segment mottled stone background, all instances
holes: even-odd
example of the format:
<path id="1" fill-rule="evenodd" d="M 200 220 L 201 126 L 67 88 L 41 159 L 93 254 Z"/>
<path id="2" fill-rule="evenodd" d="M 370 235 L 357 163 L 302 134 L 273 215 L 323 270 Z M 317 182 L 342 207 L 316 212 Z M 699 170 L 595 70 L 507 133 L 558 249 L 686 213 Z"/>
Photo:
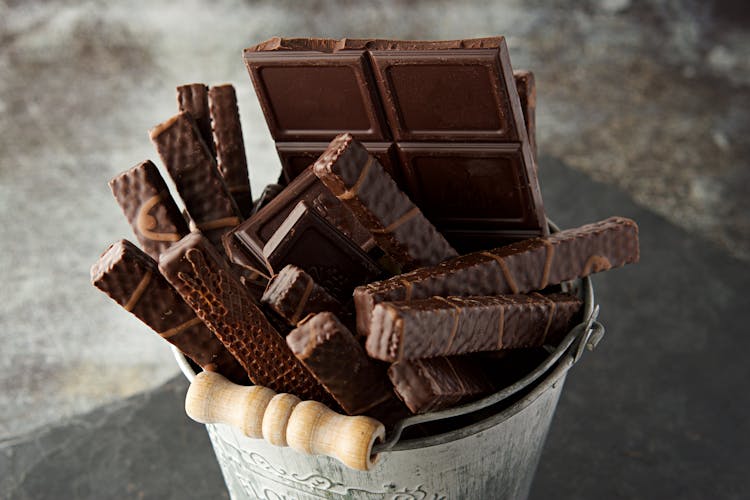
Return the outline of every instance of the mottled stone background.
<path id="1" fill-rule="evenodd" d="M 39 426 L 158 385 L 177 372 L 166 345 L 89 285 L 88 268 L 111 241 L 131 235 L 106 185 L 108 178 L 146 158 L 157 159 L 145 132 L 175 112 L 174 86 L 187 82 L 234 83 L 238 90 L 254 192 L 277 176 L 278 160 L 240 57 L 241 49 L 274 35 L 415 38 L 460 38 L 506 34 L 514 66 L 535 70 L 538 84 L 538 139 L 541 153 L 558 158 L 595 179 L 624 188 L 636 201 L 694 233 L 718 242 L 727 252 L 746 260 L 750 257 L 750 114 L 750 19 L 743 1 L 631 0 L 461 2 L 386 0 L 363 2 L 333 1 L 164 1 L 93 2 L 0 0 L 0 383 L 0 441 L 9 442 Z"/>

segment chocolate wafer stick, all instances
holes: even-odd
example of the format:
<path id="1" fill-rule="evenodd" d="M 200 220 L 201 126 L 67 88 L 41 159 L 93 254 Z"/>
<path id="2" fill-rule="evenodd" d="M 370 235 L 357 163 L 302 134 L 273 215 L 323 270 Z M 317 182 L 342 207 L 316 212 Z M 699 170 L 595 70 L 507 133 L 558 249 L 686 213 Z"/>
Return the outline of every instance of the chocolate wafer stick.
<path id="1" fill-rule="evenodd" d="M 193 118 L 200 133 L 200 136 L 213 157 L 215 153 L 215 149 L 210 116 L 208 96 L 208 87 L 202 83 L 193 83 L 176 87 L 177 94 L 178 110 L 181 112 L 188 112 Z"/>
<path id="2" fill-rule="evenodd" d="M 536 108 L 536 90 L 534 73 L 527 70 L 516 70 L 513 74 L 521 104 L 522 112 L 526 126 L 527 134 L 532 155 L 536 161 L 537 155 L 536 132 L 536 116 L 535 112 Z"/>
<path id="3" fill-rule="evenodd" d="M 243 217 L 249 217 L 253 208 L 253 200 L 248 175 L 248 168 L 235 90 L 232 85 L 211 86 L 208 93 L 213 131 L 213 139 L 215 144 L 217 165 Z"/>
<path id="4" fill-rule="evenodd" d="M 373 235 L 378 245 L 406 270 L 421 266 L 433 265 L 458 254 L 402 191 L 374 157 L 348 133 L 336 137 L 314 165 L 313 170 L 322 181 L 352 212 Z"/>
<path id="5" fill-rule="evenodd" d="M 397 395 L 413 413 L 424 413 L 430 411 L 435 411 L 453 406 L 492 392 L 495 388 L 487 376 L 481 359 L 474 356 L 452 356 L 396 362 L 388 370 L 388 374 Z"/>
<path id="6" fill-rule="evenodd" d="M 287 265 L 276 275 L 272 277 L 260 301 L 267 305 L 293 326 L 310 314 L 328 311 L 342 318 L 348 316 L 342 304 L 328 293 L 325 289 L 316 283 L 311 276 L 297 266 Z"/>
<path id="7" fill-rule="evenodd" d="M 637 262 L 639 258 L 638 237 L 638 227 L 634 221 L 621 217 L 613 217 L 599 222 L 558 232 L 546 238 L 533 238 L 492 250 L 472 253 L 449 260 L 437 266 L 421 269 L 357 288 L 354 293 L 358 332 L 367 336 L 372 311 L 377 303 L 388 301 L 417 300 L 434 296 L 470 296 L 526 293 L 609 269 Z"/>
<path id="8" fill-rule="evenodd" d="M 127 240 L 122 240 L 111 245 L 91 268 L 91 280 L 93 285 L 105 293 L 126 310 L 133 314 L 153 330 L 206 370 L 217 371 L 235 383 L 248 384 L 248 379 L 244 369 L 213 333 L 206 326 L 176 291 L 159 272 L 155 261 Z"/>
<path id="9" fill-rule="evenodd" d="M 221 235 L 241 222 L 239 211 L 217 167 L 213 156 L 206 147 L 190 114 L 181 112 L 150 131 L 150 137 L 176 186 L 179 193 L 191 218 L 199 230 L 205 234 L 215 245 L 220 246 Z"/>
<path id="10" fill-rule="evenodd" d="M 339 404 L 344 411 L 351 415 L 362 414 L 395 398 L 393 391 L 389 386 L 385 369 L 370 359 L 350 331 L 331 312 L 323 312 L 310 317 L 301 323 L 286 338 L 287 344 L 297 357 L 329 392 Z"/>
<path id="11" fill-rule="evenodd" d="M 582 304 L 581 299 L 569 294 L 553 294 L 545 296 L 538 293 L 526 295 L 509 295 L 474 297 L 440 297 L 404 302 L 385 302 L 375 306 L 366 346 L 369 356 L 386 361 L 397 361 L 469 353 L 474 352 L 538 346 L 559 341 L 574 325 L 576 315 Z"/>
<path id="12" fill-rule="evenodd" d="M 326 392 L 291 352 L 278 332 L 274 329 L 254 302 L 250 293 L 233 275 L 226 262 L 205 237 L 198 233 L 191 233 L 160 256 L 159 269 L 196 313 L 242 364 L 252 382 L 279 392 L 290 392 L 303 399 L 313 399 L 326 403 L 331 401 Z"/>
<path id="13" fill-rule="evenodd" d="M 178 208 L 156 166 L 151 161 L 146 160 L 109 181 L 109 185 L 114 196 L 124 213 L 144 251 L 154 259 L 158 259 L 159 254 L 171 245 L 189 233 L 188 225 Z"/>

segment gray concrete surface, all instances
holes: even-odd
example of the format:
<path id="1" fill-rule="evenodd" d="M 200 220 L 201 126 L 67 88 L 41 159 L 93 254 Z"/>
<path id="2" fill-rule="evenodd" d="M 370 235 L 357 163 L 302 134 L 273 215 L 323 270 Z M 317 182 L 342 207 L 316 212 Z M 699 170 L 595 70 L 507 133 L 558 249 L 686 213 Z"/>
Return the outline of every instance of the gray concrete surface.
<path id="1" fill-rule="evenodd" d="M 750 489 L 746 466 L 750 459 L 750 398 L 746 389 L 750 368 L 745 359 L 750 346 L 746 321 L 750 300 L 744 292 L 750 274 L 746 265 L 702 238 L 687 233 L 653 212 L 637 207 L 623 191 L 593 181 L 556 160 L 543 157 L 540 168 L 546 201 L 563 227 L 608 216 L 616 205 L 619 212 L 639 221 L 642 259 L 638 265 L 594 276 L 596 295 L 607 334 L 594 352 L 587 352 L 568 377 L 532 490 L 531 499 L 743 499 Z M 14 446 L 0 447 L 0 470 L 11 472 L 0 476 L 0 497 L 14 500 L 67 498 L 116 499 L 122 498 L 185 499 L 221 498 L 226 492 L 204 429 L 186 418 L 182 406 L 187 383 L 180 377 L 155 390 L 26 437 Z"/>

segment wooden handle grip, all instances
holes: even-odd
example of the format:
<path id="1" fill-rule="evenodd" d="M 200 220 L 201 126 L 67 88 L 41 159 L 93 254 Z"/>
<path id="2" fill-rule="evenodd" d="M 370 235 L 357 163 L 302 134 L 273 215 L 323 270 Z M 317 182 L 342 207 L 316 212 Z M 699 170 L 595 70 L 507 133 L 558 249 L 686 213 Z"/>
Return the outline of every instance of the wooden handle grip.
<path id="1" fill-rule="evenodd" d="M 200 423 L 223 423 L 235 426 L 250 438 L 265 438 L 269 443 L 279 446 L 288 446 L 297 451 L 308 454 L 319 454 L 336 458 L 349 467 L 358 470 L 368 470 L 376 464 L 377 457 L 372 455 L 372 448 L 375 442 L 386 438 L 383 424 L 370 417 L 340 415 L 321 403 L 314 401 L 303 401 L 290 394 L 277 394 L 270 389 L 259 386 L 238 386 L 215 372 L 203 371 L 196 376 L 187 393 L 185 407 L 189 417 Z"/>

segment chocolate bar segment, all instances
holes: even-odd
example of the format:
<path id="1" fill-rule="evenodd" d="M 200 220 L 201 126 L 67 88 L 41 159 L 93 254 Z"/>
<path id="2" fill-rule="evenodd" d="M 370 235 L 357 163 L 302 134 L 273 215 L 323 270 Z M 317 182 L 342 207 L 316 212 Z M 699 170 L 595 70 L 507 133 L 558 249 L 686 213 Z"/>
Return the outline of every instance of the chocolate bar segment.
<path id="1" fill-rule="evenodd" d="M 204 369 L 218 372 L 236 383 L 246 384 L 248 379 L 244 369 L 159 272 L 155 261 L 127 240 L 122 240 L 111 245 L 91 268 L 91 283 L 105 293 L 126 310 L 134 315 Z"/>
<path id="2" fill-rule="evenodd" d="M 402 192 L 376 159 L 358 142 L 348 134 L 342 134 L 332 141 L 327 150 L 313 166 L 315 174 L 351 211 L 373 235 L 381 248 L 405 269 L 435 264 L 458 254 L 425 217 L 417 206 Z"/>
<path id="3" fill-rule="evenodd" d="M 309 167 L 295 179 L 255 215 L 231 231 L 244 246 L 247 252 L 262 260 L 263 258 L 262 250 L 264 246 L 298 203 L 304 201 L 313 207 L 324 217 L 345 235 L 367 252 L 375 245 L 371 234 L 357 219 L 328 189 L 315 175 Z"/>
<path id="4" fill-rule="evenodd" d="M 244 367 L 251 381 L 255 384 L 268 387 L 277 392 L 290 392 L 303 399 L 313 399 L 326 403 L 331 401 L 326 392 L 289 350 L 283 339 L 255 304 L 249 292 L 234 275 L 214 246 L 201 233 L 191 233 L 160 256 L 159 269 L 195 312 Z"/>
<path id="5" fill-rule="evenodd" d="M 343 302 L 349 301 L 355 287 L 377 279 L 382 273 L 375 263 L 355 244 L 317 213 L 310 205 L 303 201 L 296 206 L 263 248 L 263 255 L 272 270 L 279 270 L 290 263 L 304 270 L 320 285 L 330 292 L 334 297 Z"/>
<path id="6" fill-rule="evenodd" d="M 396 362 L 388 370 L 388 374 L 397 395 L 413 413 L 422 413 L 439 410 L 472 400 L 492 392 L 494 388 L 479 358 L 472 356 L 452 356 Z"/>
<path id="7" fill-rule="evenodd" d="M 328 391 L 347 414 L 354 415 L 365 413 L 395 397 L 393 391 L 389 386 L 385 369 L 369 358 L 362 347 L 348 329 L 331 312 L 323 312 L 310 317 L 301 323 L 286 338 L 287 344 L 298 358 Z"/>
<path id="8" fill-rule="evenodd" d="M 333 297 L 322 287 L 315 282 L 312 277 L 299 267 L 290 264 L 284 267 L 279 273 L 272 277 L 261 299 L 262 303 L 268 306 L 294 326 L 301 320 L 311 314 L 328 311 L 339 317 L 344 317 L 348 315 L 341 303 Z"/>
<path id="9" fill-rule="evenodd" d="M 208 87 L 204 84 L 198 83 L 177 86 L 177 94 L 178 110 L 181 112 L 187 112 L 192 116 L 200 133 L 201 138 L 213 156 L 215 153 L 215 147 L 213 138 L 208 96 Z"/>
<path id="10" fill-rule="evenodd" d="M 420 269 L 378 282 L 357 288 L 354 293 L 358 332 L 366 336 L 369 327 L 373 308 L 380 302 L 424 299 L 434 296 L 470 296 L 526 293 L 609 269 L 637 262 L 639 258 L 638 227 L 634 221 L 621 217 L 613 217 L 602 221 L 555 233 L 546 238 L 534 238 L 489 251 L 476 252 L 455 258 L 433 267 Z"/>
<path id="11" fill-rule="evenodd" d="M 147 160 L 122 173 L 110 181 L 109 185 L 114 196 L 124 213 L 144 251 L 156 260 L 161 252 L 190 232 L 188 225 L 177 206 L 157 168 L 151 161 Z"/>
<path id="12" fill-rule="evenodd" d="M 535 131 L 536 121 L 536 90 L 534 73 L 527 70 L 515 70 L 513 74 L 520 101 L 529 143 L 533 157 L 536 163 L 537 155 L 536 130 Z"/>
<path id="13" fill-rule="evenodd" d="M 314 48 L 301 50 L 258 50 L 252 48 L 244 50 L 244 58 L 272 136 L 277 141 L 329 141 L 337 134 L 348 131 L 365 141 L 387 141 L 389 138 L 365 53 L 361 51 L 354 51 L 338 54 L 319 52 Z"/>
<path id="14" fill-rule="evenodd" d="M 221 235 L 241 222 L 239 211 L 216 165 L 215 160 L 202 139 L 190 114 L 183 111 L 150 131 L 150 137 L 176 186 L 179 193 L 191 218 L 199 230 L 205 234 L 216 245 L 221 246 Z"/>
<path id="15" fill-rule="evenodd" d="M 545 296 L 535 292 L 528 295 L 510 295 L 467 297 L 440 297 L 404 302 L 385 302 L 375 306 L 366 345 L 368 354 L 374 358 L 392 362 L 396 361 L 525 347 L 534 347 L 558 342 L 573 326 L 583 301 L 569 294 L 553 294 Z"/>
<path id="16" fill-rule="evenodd" d="M 249 217 L 253 208 L 253 200 L 248 175 L 248 168 L 235 90 L 232 85 L 212 86 L 208 92 L 210 107 L 210 114 L 213 126 L 213 138 L 215 145 L 217 166 L 224 179 L 229 191 L 233 197 L 243 217 Z"/>
<path id="17" fill-rule="evenodd" d="M 502 246 L 515 241 L 543 235 L 546 224 L 535 169 L 527 170 L 524 156 L 527 152 L 520 143 L 495 144 L 411 143 L 398 143 L 398 149 L 408 190 L 415 202 L 451 244 L 463 253 Z"/>

